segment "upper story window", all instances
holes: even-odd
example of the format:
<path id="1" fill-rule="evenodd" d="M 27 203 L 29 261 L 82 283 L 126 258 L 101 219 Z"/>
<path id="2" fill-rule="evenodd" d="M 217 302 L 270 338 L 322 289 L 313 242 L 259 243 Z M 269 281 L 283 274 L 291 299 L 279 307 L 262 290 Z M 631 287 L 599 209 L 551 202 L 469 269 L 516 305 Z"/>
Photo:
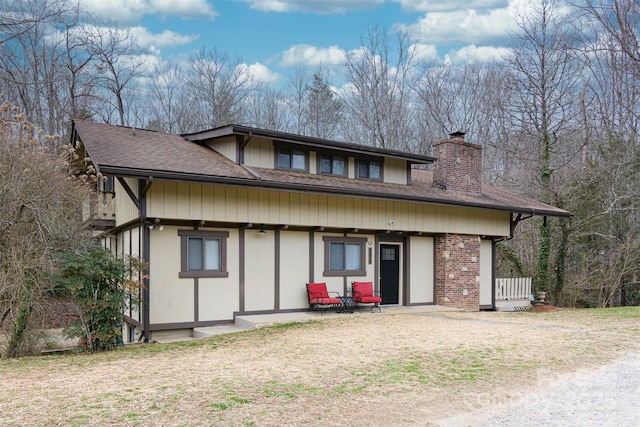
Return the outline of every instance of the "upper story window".
<path id="1" fill-rule="evenodd" d="M 326 155 L 324 154 L 320 156 L 320 173 L 325 174 L 341 175 L 343 176 L 347 175 L 347 163 L 345 158 L 340 156 Z"/>
<path id="2" fill-rule="evenodd" d="M 367 160 L 358 160 L 357 177 L 362 179 L 381 180 L 382 178 L 382 167 L 381 162 L 377 161 Z"/>
<path id="3" fill-rule="evenodd" d="M 226 267 L 226 241 L 230 233 L 219 231 L 179 230 L 178 233 L 181 238 L 181 269 L 179 277 L 228 277 L 228 273 Z"/>
<path id="4" fill-rule="evenodd" d="M 284 169 L 289 169 L 307 171 L 307 153 L 303 151 L 283 148 L 279 148 L 277 151 L 277 168 Z"/>

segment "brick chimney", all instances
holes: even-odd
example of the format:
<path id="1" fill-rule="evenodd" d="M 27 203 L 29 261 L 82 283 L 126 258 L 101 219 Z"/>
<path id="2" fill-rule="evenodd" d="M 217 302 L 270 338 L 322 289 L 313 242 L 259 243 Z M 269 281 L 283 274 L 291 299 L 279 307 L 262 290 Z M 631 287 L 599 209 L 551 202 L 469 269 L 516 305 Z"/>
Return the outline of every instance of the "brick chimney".
<path id="1" fill-rule="evenodd" d="M 433 144 L 434 155 L 437 159 L 435 165 L 433 177 L 434 186 L 449 191 L 456 191 L 470 193 L 481 193 L 482 176 L 482 146 L 464 141 L 465 132 L 456 132 L 450 134 L 450 138 L 438 141 Z"/>

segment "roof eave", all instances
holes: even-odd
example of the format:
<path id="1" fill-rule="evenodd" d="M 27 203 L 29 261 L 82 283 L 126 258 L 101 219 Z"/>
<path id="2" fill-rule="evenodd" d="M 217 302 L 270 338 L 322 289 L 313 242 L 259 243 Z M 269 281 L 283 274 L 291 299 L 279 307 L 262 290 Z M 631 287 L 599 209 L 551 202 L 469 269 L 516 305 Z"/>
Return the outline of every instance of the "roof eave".
<path id="1" fill-rule="evenodd" d="M 328 150 L 326 149 L 376 156 L 386 156 L 408 161 L 417 164 L 430 164 L 437 160 L 436 158 L 429 156 L 414 154 L 395 150 L 375 148 L 375 147 L 319 138 L 305 136 L 238 125 L 228 125 L 219 128 L 188 134 L 181 135 L 184 139 L 195 142 L 232 135 L 243 135 L 245 136 L 250 134 L 254 137 L 260 137 L 280 142 L 290 143 Z"/>

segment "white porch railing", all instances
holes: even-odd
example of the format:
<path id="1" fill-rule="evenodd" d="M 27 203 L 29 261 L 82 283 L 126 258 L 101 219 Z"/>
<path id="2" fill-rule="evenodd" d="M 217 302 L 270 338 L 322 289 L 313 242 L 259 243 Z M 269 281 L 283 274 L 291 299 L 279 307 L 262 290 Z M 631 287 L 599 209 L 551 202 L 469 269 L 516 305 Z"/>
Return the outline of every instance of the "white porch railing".
<path id="1" fill-rule="evenodd" d="M 531 278 L 496 278 L 496 301 L 505 300 L 525 299 L 529 301 L 531 293 Z"/>

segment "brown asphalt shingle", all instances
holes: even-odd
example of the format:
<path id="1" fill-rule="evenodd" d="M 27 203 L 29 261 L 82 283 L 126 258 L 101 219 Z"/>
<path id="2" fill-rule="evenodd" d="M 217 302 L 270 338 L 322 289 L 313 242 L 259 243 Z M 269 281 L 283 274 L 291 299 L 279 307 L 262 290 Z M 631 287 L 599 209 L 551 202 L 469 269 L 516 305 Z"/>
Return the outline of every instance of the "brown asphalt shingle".
<path id="1" fill-rule="evenodd" d="M 251 175 L 241 167 L 222 155 L 209 148 L 186 140 L 178 135 L 169 134 L 127 127 L 103 124 L 85 121 L 75 121 L 75 128 L 93 162 L 99 168 L 107 166 L 138 170 L 163 171 L 198 175 L 253 179 Z"/>
<path id="2" fill-rule="evenodd" d="M 433 186 L 433 173 L 427 170 L 412 170 L 412 185 L 395 184 L 335 176 L 265 168 L 251 168 L 259 177 L 253 175 L 242 167 L 210 148 L 187 140 L 181 136 L 133 128 L 82 121 L 75 121 L 75 128 L 94 164 L 100 169 L 115 168 L 153 175 L 171 174 L 176 179 L 228 183 L 249 186 L 335 193 L 416 202 L 475 207 L 522 213 L 534 213 L 539 215 L 570 216 L 567 211 L 484 184 L 481 194 L 474 194 L 446 191 Z"/>

